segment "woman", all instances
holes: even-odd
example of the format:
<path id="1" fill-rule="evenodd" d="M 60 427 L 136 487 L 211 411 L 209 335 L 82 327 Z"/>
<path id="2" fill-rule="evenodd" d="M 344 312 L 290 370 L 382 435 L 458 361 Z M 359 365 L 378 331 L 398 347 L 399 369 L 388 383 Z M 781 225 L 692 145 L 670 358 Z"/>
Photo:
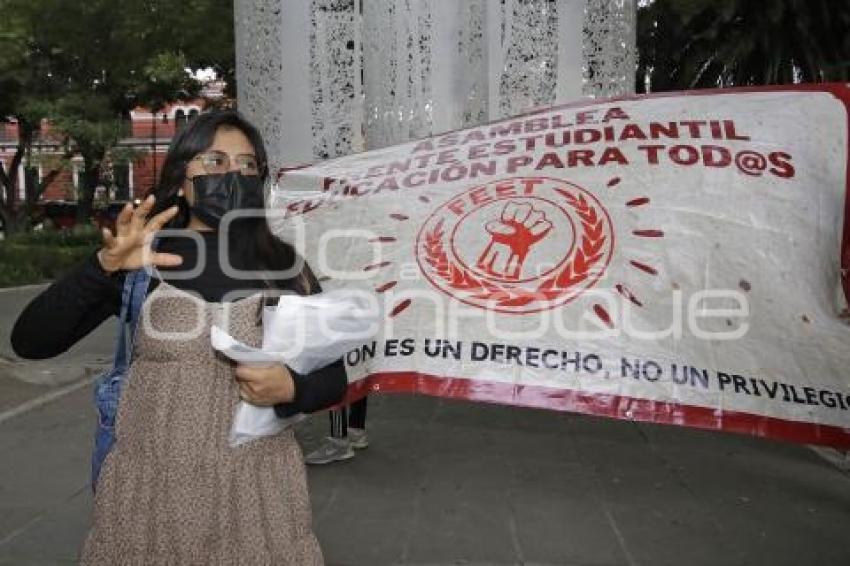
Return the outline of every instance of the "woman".
<path id="1" fill-rule="evenodd" d="M 117 218 L 115 235 L 105 230 L 103 248 L 85 264 L 38 296 L 21 314 L 11 337 L 16 352 L 23 357 L 42 358 L 58 355 L 120 309 L 123 274 L 149 263 L 154 269 L 135 335 L 130 368 L 119 405 L 115 430 L 117 440 L 102 466 L 95 499 L 94 523 L 82 549 L 83 564 L 322 564 L 322 556 L 312 529 L 302 454 L 290 430 L 231 449 L 227 435 L 240 398 L 257 405 L 273 405 L 280 416 L 316 411 L 340 400 L 347 385 L 342 361 L 304 377 L 281 365 L 263 368 L 235 365 L 210 347 L 210 326 L 218 323 L 237 339 L 255 347 L 262 343 L 261 313 L 274 289 L 304 293 L 318 292 L 318 285 L 308 268 L 293 271 L 297 258 L 291 247 L 271 236 L 265 214 L 234 220 L 223 235 L 228 254 L 218 245 L 227 211 L 263 207 L 263 183 L 267 177 L 265 148 L 258 131 L 234 111 L 203 114 L 176 136 L 166 157 L 159 186 L 137 209 L 128 204 Z M 150 238 L 163 227 L 179 229 L 173 234 L 161 234 L 153 251 Z M 248 279 L 236 277 L 223 264 L 229 260 L 235 270 L 251 270 Z"/>

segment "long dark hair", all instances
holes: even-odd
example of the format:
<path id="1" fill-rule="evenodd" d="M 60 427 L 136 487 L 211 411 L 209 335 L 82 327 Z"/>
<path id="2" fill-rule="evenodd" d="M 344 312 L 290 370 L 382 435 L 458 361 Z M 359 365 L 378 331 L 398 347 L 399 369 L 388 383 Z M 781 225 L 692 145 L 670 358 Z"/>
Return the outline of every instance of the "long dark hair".
<path id="1" fill-rule="evenodd" d="M 177 195 L 184 182 L 189 161 L 212 145 L 217 131 L 221 128 L 233 128 L 242 132 L 253 146 L 260 168 L 261 179 L 264 185 L 268 178 L 268 160 L 264 142 L 258 130 L 238 112 L 233 110 L 216 110 L 200 114 L 173 138 L 162 166 L 159 183 L 150 191 L 155 195 L 156 203 L 152 215 L 162 211 L 176 204 L 180 208 L 177 215 L 165 228 L 176 229 L 186 228 L 190 219 L 190 206 L 185 197 Z M 235 267 L 240 269 L 281 271 L 299 268 L 299 274 L 289 279 L 267 280 L 268 286 L 283 289 L 293 289 L 305 294 L 313 291 L 317 285 L 313 275 L 291 246 L 275 237 L 271 232 L 266 218 L 238 218 L 231 223 L 228 238 L 231 259 Z"/>

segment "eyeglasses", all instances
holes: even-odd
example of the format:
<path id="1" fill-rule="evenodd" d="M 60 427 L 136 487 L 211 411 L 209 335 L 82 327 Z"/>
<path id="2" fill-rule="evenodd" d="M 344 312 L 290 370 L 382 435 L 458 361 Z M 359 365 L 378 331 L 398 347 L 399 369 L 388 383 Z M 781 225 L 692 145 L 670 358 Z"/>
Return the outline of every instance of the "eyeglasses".
<path id="1" fill-rule="evenodd" d="M 191 160 L 200 162 L 205 172 L 209 174 L 224 174 L 231 170 L 231 158 L 227 153 L 217 150 L 210 150 L 199 154 Z M 242 174 L 248 176 L 259 176 L 261 171 L 262 166 L 254 155 L 248 154 L 240 154 L 233 157 L 233 162 Z"/>

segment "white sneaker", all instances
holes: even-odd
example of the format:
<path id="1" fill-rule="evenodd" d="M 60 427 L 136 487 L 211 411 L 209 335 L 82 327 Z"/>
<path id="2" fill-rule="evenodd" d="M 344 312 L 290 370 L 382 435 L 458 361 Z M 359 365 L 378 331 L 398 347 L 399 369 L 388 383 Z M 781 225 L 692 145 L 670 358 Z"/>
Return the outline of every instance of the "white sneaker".
<path id="1" fill-rule="evenodd" d="M 351 447 L 356 450 L 368 448 L 369 444 L 368 438 L 365 429 L 348 427 L 348 437 Z"/>
<path id="2" fill-rule="evenodd" d="M 311 465 L 322 465 L 337 461 L 347 460 L 356 456 L 348 439 L 339 439 L 327 436 L 321 446 L 307 455 L 304 459 L 305 463 Z"/>

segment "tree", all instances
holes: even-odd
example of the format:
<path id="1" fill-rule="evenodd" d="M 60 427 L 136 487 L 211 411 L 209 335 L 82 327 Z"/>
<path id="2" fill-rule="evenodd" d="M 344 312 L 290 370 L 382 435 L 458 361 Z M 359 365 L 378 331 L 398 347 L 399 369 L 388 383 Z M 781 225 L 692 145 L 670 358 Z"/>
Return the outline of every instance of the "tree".
<path id="1" fill-rule="evenodd" d="M 79 196 L 78 221 L 88 221 L 95 187 L 100 183 L 109 153 L 126 133 L 130 110 L 139 105 L 160 109 L 170 102 L 196 95 L 199 85 L 186 70 L 211 66 L 232 77 L 233 60 L 232 4 L 230 0 L 186 0 L 182 2 L 168 2 L 164 0 L 88 0 L 84 2 L 68 2 L 64 0 L 0 0 L 0 39 L 15 49 L 0 55 L 0 77 L 9 85 L 8 95 L 0 93 L 0 116 L 14 117 L 21 126 L 18 163 L 32 143 L 31 132 L 44 116 L 65 136 L 59 143 L 83 157 Z M 14 208 L 14 191 L 7 188 L 1 209 Z M 16 169 L 10 168 L 8 176 L 13 190 Z M 38 119 L 27 108 L 38 109 Z M 212 38 L 210 30 L 221 36 Z"/>
<path id="2" fill-rule="evenodd" d="M 171 0 L 158 0 L 150 3 L 157 14 L 167 14 L 167 20 L 175 25 L 163 25 L 152 31 L 157 36 L 152 40 L 173 45 L 174 50 L 186 56 L 187 64 L 194 69 L 212 68 L 217 76 L 226 82 L 226 94 L 233 98 L 236 94 L 234 21 L 233 16 L 233 0 L 184 0 L 178 3 Z M 179 29 L 181 33 L 175 33 L 175 29 Z"/>
<path id="3" fill-rule="evenodd" d="M 20 227 L 22 216 L 17 201 L 17 192 L 19 168 L 26 155 L 31 153 L 32 145 L 40 130 L 41 120 L 46 114 L 52 81 L 49 72 L 31 60 L 31 52 L 27 39 L 25 23 L 13 13 L 9 13 L 0 25 L 0 120 L 11 116 L 17 123 L 18 137 L 15 152 L 12 159 L 5 167 L 0 163 L 0 215 L 4 229 L 8 232 L 14 232 Z M 28 186 L 28 192 L 34 191 Z"/>
<path id="4" fill-rule="evenodd" d="M 842 81 L 850 79 L 850 3 L 827 0 L 656 0 L 638 11 L 638 46 L 640 57 L 637 80 L 639 90 L 648 85 L 648 90 L 659 91 L 678 89 L 832 81 Z"/>

